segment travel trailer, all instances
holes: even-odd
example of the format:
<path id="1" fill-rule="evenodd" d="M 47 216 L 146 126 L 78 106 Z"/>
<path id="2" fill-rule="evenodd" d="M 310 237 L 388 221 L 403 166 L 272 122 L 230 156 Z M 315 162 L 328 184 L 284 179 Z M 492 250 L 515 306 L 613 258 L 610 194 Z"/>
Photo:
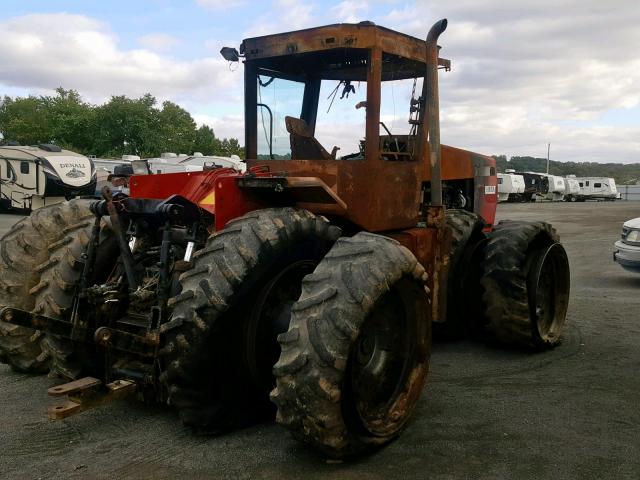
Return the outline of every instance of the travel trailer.
<path id="1" fill-rule="evenodd" d="M 122 155 L 121 159 L 98 158 L 92 157 L 93 162 L 97 173 L 97 178 L 96 191 L 99 195 L 104 186 L 109 184 L 108 177 L 114 173 L 115 168 L 121 165 L 131 165 L 132 161 L 141 159 L 136 155 Z"/>
<path id="2" fill-rule="evenodd" d="M 246 169 L 246 165 L 238 156 L 234 155 L 230 157 L 212 156 L 204 156 L 199 151 L 190 156 L 183 154 L 176 155 L 175 153 L 167 152 L 158 157 L 146 159 L 150 172 L 155 174 L 162 173 L 173 173 L 189 171 L 201 171 L 206 167 L 212 167 L 216 166 L 228 168 L 232 168 L 243 173 Z"/>
<path id="3" fill-rule="evenodd" d="M 566 188 L 565 183 L 563 178 L 559 176 L 544 174 L 544 175 L 548 180 L 548 190 L 546 194 L 542 197 L 543 200 L 558 201 L 562 201 L 564 198 Z"/>
<path id="4" fill-rule="evenodd" d="M 575 177 L 580 189 L 578 193 L 571 196 L 570 201 L 602 200 L 613 201 L 618 198 L 618 193 L 614 178 L 602 177 Z"/>
<path id="5" fill-rule="evenodd" d="M 532 172 L 513 172 L 523 176 L 525 184 L 525 188 L 524 193 L 520 196 L 520 201 L 525 202 L 540 200 L 546 197 L 549 191 L 549 178 L 544 174 Z"/>
<path id="6" fill-rule="evenodd" d="M 564 178 L 565 187 L 564 196 L 564 201 L 571 201 L 580 191 L 580 186 L 578 181 L 573 174 Z"/>
<path id="7" fill-rule="evenodd" d="M 52 144 L 42 144 L 35 146 L 0 146 L 0 207 L 10 209 L 34 210 L 43 206 L 59 202 L 76 196 L 95 195 L 96 171 L 93 162 L 87 157 Z"/>
<path id="8" fill-rule="evenodd" d="M 522 175 L 511 173 L 498 173 L 498 202 L 518 202 L 522 201 L 522 196 L 525 190 L 525 182 Z"/>

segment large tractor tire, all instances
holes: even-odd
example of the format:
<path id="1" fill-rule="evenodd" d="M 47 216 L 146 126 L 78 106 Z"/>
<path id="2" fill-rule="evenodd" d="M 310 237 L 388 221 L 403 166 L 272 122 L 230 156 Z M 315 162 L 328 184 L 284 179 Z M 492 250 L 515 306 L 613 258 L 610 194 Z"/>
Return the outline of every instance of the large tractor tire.
<path id="1" fill-rule="evenodd" d="M 486 248 L 484 271 L 481 283 L 484 289 L 483 299 L 486 307 L 485 318 L 485 331 L 494 339 L 503 344 L 541 350 L 552 348 L 560 342 L 568 306 L 570 286 L 569 264 L 566 253 L 554 228 L 544 222 L 501 221 L 490 235 Z"/>
<path id="2" fill-rule="evenodd" d="M 165 369 L 161 377 L 169 392 L 169 403 L 177 408 L 184 423 L 204 433 L 213 433 L 248 424 L 275 413 L 268 394 L 275 384 L 271 369 L 279 357 L 278 334 L 288 330 L 291 306 L 299 298 L 303 277 L 312 271 L 342 233 L 323 218 L 301 209 L 281 208 L 255 211 L 228 223 L 226 228 L 212 235 L 204 248 L 194 255 L 192 269 L 181 275 L 182 292 L 168 302 L 173 308 L 172 320 L 163 326 L 165 345 L 160 352 Z"/>
<path id="3" fill-rule="evenodd" d="M 426 273 L 411 252 L 393 240 L 369 233 L 359 233 L 353 237 L 340 239 L 311 275 L 304 278 L 302 294 L 293 307 L 290 326 L 287 332 L 279 336 L 282 353 L 274 369 L 277 382 L 270 398 L 278 406 L 277 421 L 291 430 L 295 437 L 318 448 L 331 457 L 342 457 L 357 454 L 384 444 L 396 437 L 406 425 L 422 392 L 429 366 L 431 341 L 430 306 L 426 285 Z"/>
<path id="4" fill-rule="evenodd" d="M 50 257 L 38 267 L 41 281 L 30 290 L 35 299 L 34 312 L 47 317 L 64 320 L 70 320 L 76 292 L 84 267 L 84 258 L 91 236 L 91 229 L 96 217 L 92 216 L 65 229 L 66 236 L 49 247 Z M 50 370 L 52 375 L 68 380 L 74 380 L 88 374 L 96 375 L 96 357 L 94 344 L 78 346 L 70 340 L 49 335 L 45 333 L 41 347 L 50 359 Z M 100 242 L 97 249 L 93 275 L 100 279 L 92 278 L 90 283 L 96 283 L 105 279 L 113 269 L 119 253 L 115 237 L 110 229 L 105 227 L 107 221 L 103 220 Z"/>
<path id="5" fill-rule="evenodd" d="M 66 233 L 68 227 L 91 215 L 88 200 L 73 200 L 35 210 L 30 216 L 19 221 L 0 240 L 0 305 L 31 311 L 35 305 L 33 296 L 29 293 L 31 288 L 39 282 L 40 275 L 37 266 L 48 258 L 50 246 L 60 240 Z M 42 333 L 32 329 L 14 325 L 0 321 L 0 361 L 7 363 L 16 371 L 27 373 L 46 373 L 49 369 L 49 360 L 47 354 L 42 352 L 41 347 Z"/>
<path id="6" fill-rule="evenodd" d="M 451 240 L 449 252 L 449 267 L 447 279 L 447 300 L 446 317 L 440 322 L 433 321 L 433 330 L 435 339 L 451 340 L 469 337 L 482 316 L 482 292 L 480 286 L 480 279 L 482 275 L 482 265 L 486 235 L 482 232 L 485 225 L 484 221 L 477 215 L 466 210 L 452 209 L 446 209 L 446 227 L 449 231 Z"/>

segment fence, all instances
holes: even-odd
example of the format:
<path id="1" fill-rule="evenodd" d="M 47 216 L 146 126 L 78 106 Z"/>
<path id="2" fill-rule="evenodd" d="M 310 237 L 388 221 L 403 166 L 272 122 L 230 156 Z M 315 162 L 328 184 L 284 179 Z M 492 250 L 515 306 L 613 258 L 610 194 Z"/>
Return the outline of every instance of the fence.
<path id="1" fill-rule="evenodd" d="M 640 201 L 640 185 L 618 185 L 617 188 L 618 191 L 621 195 L 621 200 L 634 201 Z"/>

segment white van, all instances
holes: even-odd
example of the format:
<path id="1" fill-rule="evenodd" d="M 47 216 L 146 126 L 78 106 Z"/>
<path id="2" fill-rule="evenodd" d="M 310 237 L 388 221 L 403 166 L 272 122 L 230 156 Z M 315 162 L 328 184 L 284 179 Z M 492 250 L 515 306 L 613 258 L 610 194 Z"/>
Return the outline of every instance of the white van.
<path id="1" fill-rule="evenodd" d="M 580 190 L 576 195 L 571 197 L 569 201 L 602 200 L 610 200 L 612 201 L 618 198 L 618 193 L 614 178 L 604 177 L 575 177 L 579 184 Z"/>
<path id="2" fill-rule="evenodd" d="M 0 146 L 0 206 L 6 208 L 33 210 L 49 204 L 57 203 L 76 196 L 95 195 L 96 173 L 93 162 L 86 156 L 66 150 L 52 144 L 43 144 L 36 146 Z"/>
<path id="3" fill-rule="evenodd" d="M 523 176 L 511 173 L 497 173 L 498 181 L 498 202 L 512 202 L 521 201 L 521 196 L 525 190 L 525 182 Z"/>

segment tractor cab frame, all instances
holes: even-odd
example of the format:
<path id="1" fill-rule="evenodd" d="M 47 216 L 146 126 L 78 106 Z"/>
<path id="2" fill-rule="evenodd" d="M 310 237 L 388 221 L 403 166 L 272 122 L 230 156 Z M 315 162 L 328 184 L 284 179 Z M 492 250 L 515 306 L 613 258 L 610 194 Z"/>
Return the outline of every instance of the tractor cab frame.
<path id="1" fill-rule="evenodd" d="M 358 24 L 340 24 L 243 40 L 239 55 L 244 57 L 245 119 L 245 146 L 248 168 L 266 165 L 273 174 L 293 177 L 316 178 L 325 190 L 331 190 L 340 201 L 325 196 L 327 201 L 305 206 L 318 213 L 344 217 L 360 229 L 376 232 L 413 228 L 425 218 L 425 205 L 459 206 L 481 214 L 489 224 L 493 223 L 495 211 L 495 162 L 491 158 L 445 146 L 441 148 L 442 161 L 437 147 L 429 154 L 428 136 L 436 136 L 439 148 L 439 117 L 437 68 L 450 70 L 451 61 L 438 57 L 437 37 L 447 23 L 434 25 L 427 42 L 368 22 Z M 365 108 L 365 134 L 360 154 L 340 156 L 316 140 L 321 83 L 326 81 L 339 82 L 336 89 L 347 95 L 355 82 L 366 83 L 366 100 L 354 106 Z M 259 155 L 258 141 L 264 127 L 260 122 L 271 109 L 260 93 L 261 88 L 274 79 L 300 82 L 304 92 L 298 117 L 276 118 L 269 114 L 271 136 L 267 138 L 268 154 Z M 428 77 L 419 93 L 413 92 L 406 111 L 411 129 L 408 135 L 393 135 L 382 121 L 381 103 L 383 83 L 410 78 L 419 81 Z M 275 159 L 273 152 L 273 122 L 285 123 L 291 142 L 290 159 Z M 441 190 L 439 183 L 442 179 L 445 183 Z M 299 200 L 310 199 L 299 194 Z M 324 130 L 333 128 L 325 123 Z"/>

